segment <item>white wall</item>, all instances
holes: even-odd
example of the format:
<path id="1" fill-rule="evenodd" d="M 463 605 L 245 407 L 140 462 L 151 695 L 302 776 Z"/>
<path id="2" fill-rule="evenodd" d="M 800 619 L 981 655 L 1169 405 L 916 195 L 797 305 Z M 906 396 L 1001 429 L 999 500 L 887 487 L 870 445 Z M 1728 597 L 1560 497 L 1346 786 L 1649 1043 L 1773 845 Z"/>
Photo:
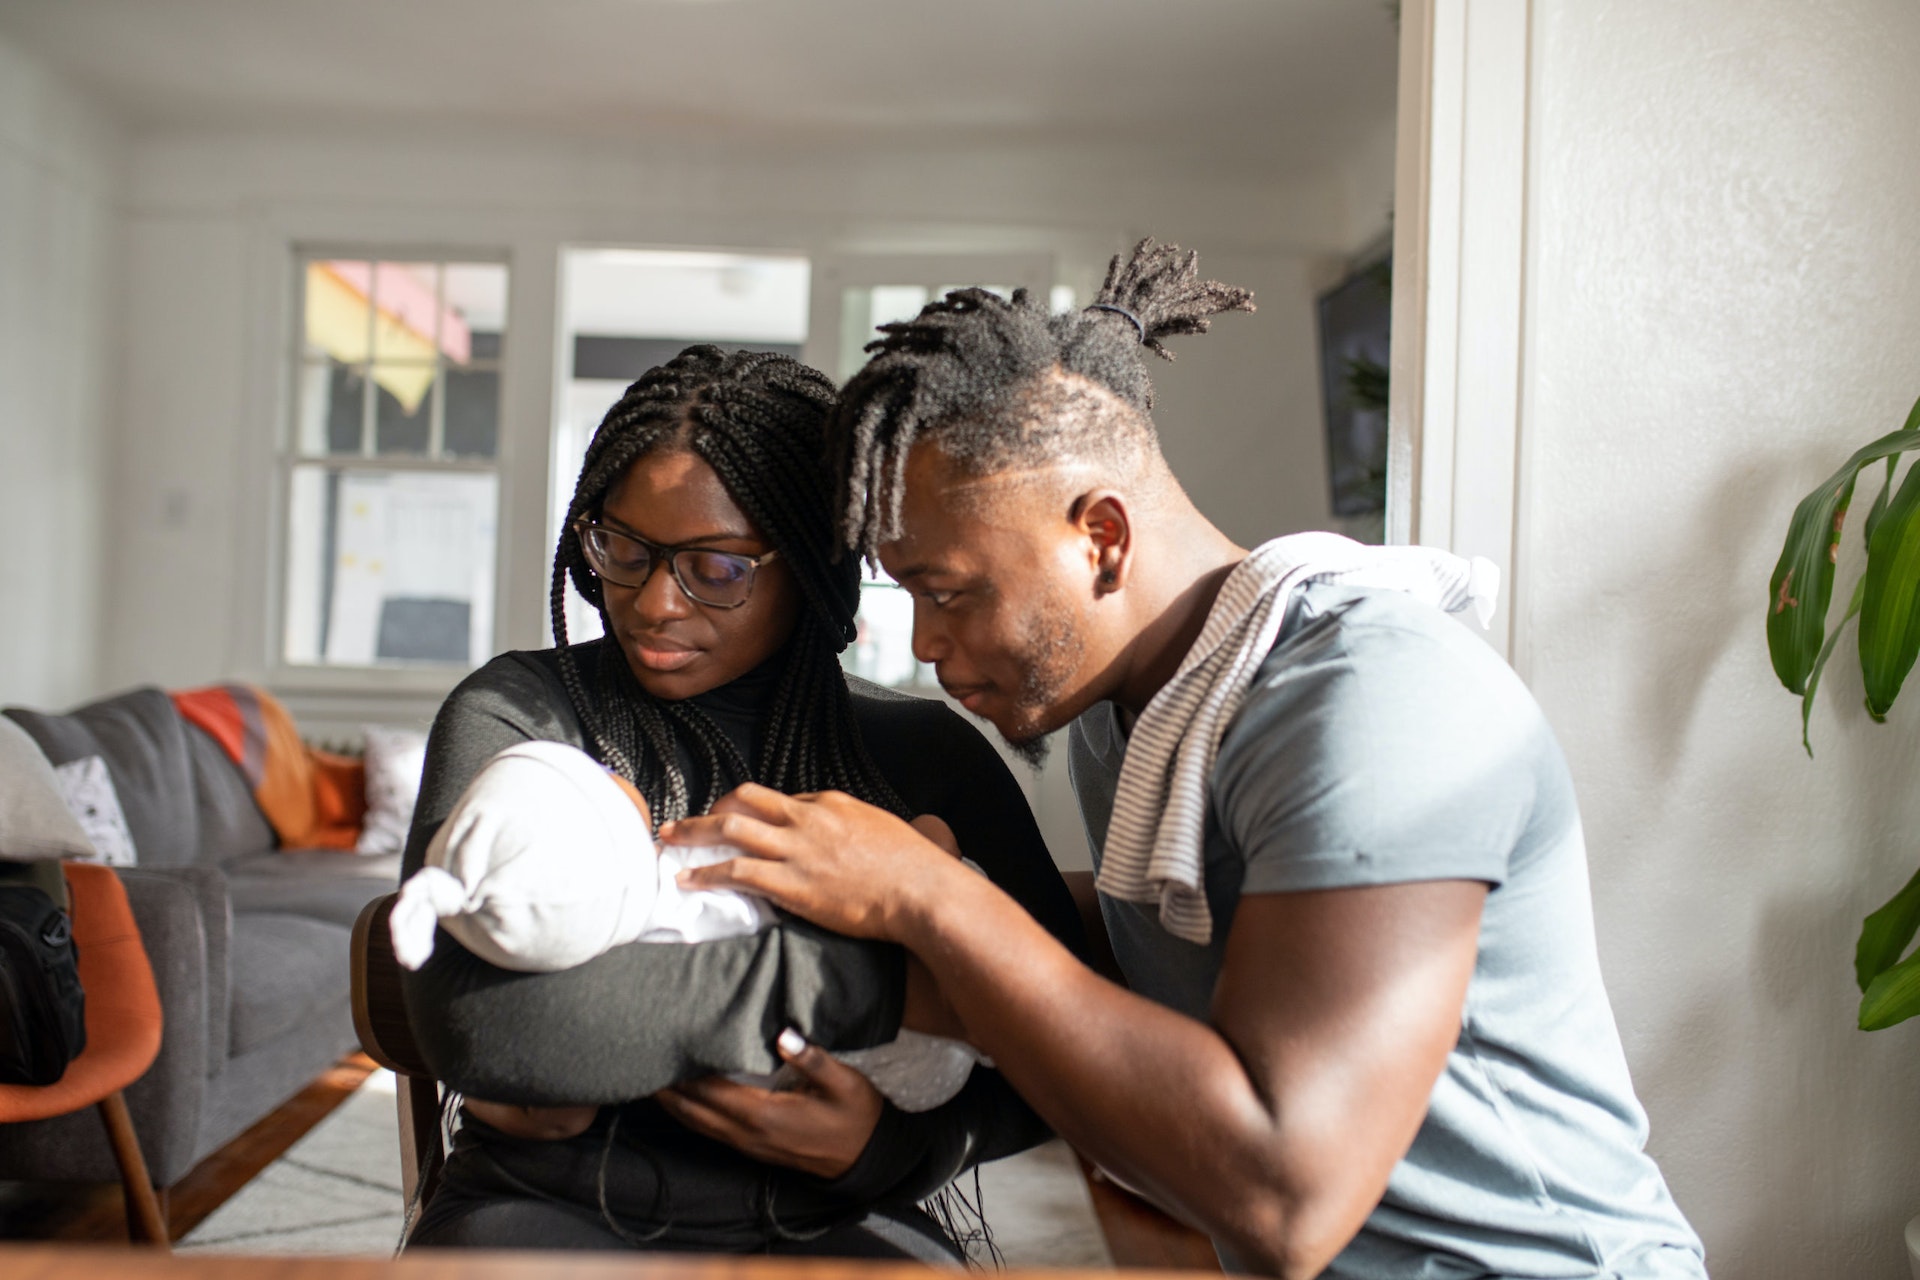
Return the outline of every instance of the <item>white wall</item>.
<path id="1" fill-rule="evenodd" d="M 1341 277 L 1340 258 L 1204 252 L 1200 263 L 1209 277 L 1254 290 L 1256 311 L 1218 316 L 1208 334 L 1171 341 L 1175 362 L 1148 361 L 1157 400 L 1154 415 L 1170 464 L 1199 507 L 1241 545 L 1250 547 L 1280 534 L 1331 526 L 1315 298 Z"/>
<path id="2" fill-rule="evenodd" d="M 1658 1154 L 1681 1204 L 1705 1237 L 1712 1274 L 1746 1280 L 1905 1276 L 1899 1230 L 1920 1206 L 1920 1023 L 1870 1035 L 1855 1031 L 1851 957 L 1859 921 L 1920 865 L 1920 706 L 1900 706 L 1886 727 L 1864 719 L 1856 660 L 1835 660 L 1813 724 L 1817 760 L 1798 746 L 1798 704 L 1773 679 L 1762 633 L 1767 580 L 1794 503 L 1859 444 L 1896 426 L 1920 390 L 1920 13 L 1908 0 L 1701 0 L 1536 1 L 1526 439 L 1531 681 L 1569 753 L 1588 828 L 1603 962 Z"/>
<path id="3" fill-rule="evenodd" d="M 103 471 L 110 406 L 114 400 L 118 242 L 118 196 L 124 159 L 114 127 L 46 68 L 13 45 L 0 40 L 0 548 L 0 703 L 60 707 L 97 691 L 106 490 Z"/>

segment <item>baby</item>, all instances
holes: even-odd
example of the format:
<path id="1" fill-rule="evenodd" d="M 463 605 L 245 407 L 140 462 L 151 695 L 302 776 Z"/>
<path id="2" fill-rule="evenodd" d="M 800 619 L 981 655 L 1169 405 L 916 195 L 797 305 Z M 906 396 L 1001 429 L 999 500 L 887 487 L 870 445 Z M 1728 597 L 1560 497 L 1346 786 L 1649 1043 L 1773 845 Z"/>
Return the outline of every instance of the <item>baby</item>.
<path id="1" fill-rule="evenodd" d="M 690 943 L 748 935 L 769 927 L 777 917 L 763 899 L 735 890 L 683 890 L 676 879 L 683 869 L 725 861 L 739 852 L 729 847 L 694 848 L 655 845 L 648 806 L 636 788 L 573 746 L 533 740 L 510 747 L 483 764 L 429 845 L 422 868 L 401 887 L 389 921 L 395 956 L 405 967 L 418 969 L 433 952 L 436 926 L 443 927 L 469 951 L 499 968 L 546 973 L 578 966 L 619 945 L 634 942 Z M 927 1111 L 959 1093 L 980 1056 L 961 1041 L 904 1030 L 891 1044 L 833 1055 L 865 1075 L 890 1102 L 904 1111 Z M 524 1108 L 469 1102 L 481 1118 L 520 1135 L 564 1139 L 586 1129 L 595 1114 L 594 1107 Z M 921 818 L 914 825 L 957 857 L 950 833 L 937 818 Z M 771 1077 L 735 1077 L 778 1088 L 792 1078 L 790 1067 Z"/>

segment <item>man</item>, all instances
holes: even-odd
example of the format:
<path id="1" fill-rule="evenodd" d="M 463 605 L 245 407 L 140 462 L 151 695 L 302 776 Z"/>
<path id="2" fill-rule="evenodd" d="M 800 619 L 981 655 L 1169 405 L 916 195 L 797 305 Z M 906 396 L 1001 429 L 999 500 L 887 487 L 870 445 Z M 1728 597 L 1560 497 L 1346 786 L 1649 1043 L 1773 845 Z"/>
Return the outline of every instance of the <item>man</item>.
<path id="1" fill-rule="evenodd" d="M 915 598 L 914 648 L 954 697 L 1020 747 L 1069 725 L 1072 774 L 1101 871 L 1102 911 L 1129 991 L 1080 965 L 1001 893 L 879 811 L 834 794 L 794 798 L 749 786 L 669 836 L 737 844 L 751 854 L 689 879 L 755 890 L 831 929 L 901 942 L 930 969 L 964 1030 L 1062 1136 L 1103 1166 L 1212 1235 L 1227 1266 L 1290 1276 L 1702 1277 L 1701 1248 L 1643 1148 L 1646 1133 L 1598 970 L 1578 816 L 1565 764 L 1532 696 L 1484 644 L 1407 591 L 1317 578 L 1273 543 L 1249 556 L 1195 510 L 1160 456 L 1139 349 L 1249 303 L 1245 292 L 1199 281 L 1192 257 L 1147 242 L 1114 268 L 1093 307 L 1051 320 L 1027 301 L 962 290 L 887 333 L 842 398 L 847 540 L 879 561 Z M 1217 648 L 1239 677 L 1191 685 Z M 1191 850 L 1161 813 L 1192 808 Z M 1216 722 L 1177 719 L 1187 704 L 1215 706 Z M 1129 754 L 1151 750 L 1154 767 L 1122 776 Z"/>

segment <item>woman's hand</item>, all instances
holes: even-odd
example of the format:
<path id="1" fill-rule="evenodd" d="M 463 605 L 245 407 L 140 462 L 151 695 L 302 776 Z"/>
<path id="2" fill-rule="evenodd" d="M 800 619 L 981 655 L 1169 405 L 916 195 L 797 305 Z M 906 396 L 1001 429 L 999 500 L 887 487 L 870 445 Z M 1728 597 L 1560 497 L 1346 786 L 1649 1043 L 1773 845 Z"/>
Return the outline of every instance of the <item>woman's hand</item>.
<path id="1" fill-rule="evenodd" d="M 758 1160 L 789 1167 L 829 1180 L 845 1175 L 866 1148 L 883 1111 L 884 1099 L 866 1078 L 790 1030 L 779 1036 L 778 1054 L 802 1076 L 802 1083 L 793 1090 L 772 1091 L 716 1076 L 689 1082 L 653 1095 L 665 1109 L 689 1129 L 725 1143 Z"/>
<path id="2" fill-rule="evenodd" d="M 851 936 L 903 942 L 904 921 L 923 904 L 939 900 L 951 877 L 975 877 L 950 851 L 892 814 L 837 791 L 791 796 L 749 782 L 720 800 L 709 814 L 665 825 L 662 840 L 677 845 L 735 845 L 747 856 L 681 873 L 680 883 L 689 888 L 730 888 L 756 893 L 821 926 Z M 920 820 L 930 830 L 945 831 L 938 819 Z"/>

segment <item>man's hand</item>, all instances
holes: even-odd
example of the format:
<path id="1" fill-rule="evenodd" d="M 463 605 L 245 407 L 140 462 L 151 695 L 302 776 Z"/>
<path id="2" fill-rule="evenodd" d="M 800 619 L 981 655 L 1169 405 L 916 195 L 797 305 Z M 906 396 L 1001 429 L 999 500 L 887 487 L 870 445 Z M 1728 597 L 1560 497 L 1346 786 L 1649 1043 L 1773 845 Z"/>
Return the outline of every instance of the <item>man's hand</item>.
<path id="1" fill-rule="evenodd" d="M 720 800 L 709 814 L 665 825 L 660 833 L 664 843 L 687 845 L 734 845 L 747 856 L 681 873 L 681 883 L 688 888 L 730 888 L 756 893 L 821 926 L 851 936 L 902 941 L 907 920 L 923 903 L 935 901 L 953 876 L 974 877 L 947 849 L 895 816 L 838 791 L 791 796 L 749 782 Z"/>
<path id="2" fill-rule="evenodd" d="M 778 1039 L 779 1055 L 802 1076 L 802 1084 L 794 1090 L 772 1091 L 717 1077 L 692 1081 L 654 1095 L 664 1108 L 689 1129 L 727 1144 L 760 1161 L 790 1167 L 829 1180 L 845 1175 L 864 1151 L 882 1114 L 884 1099 L 865 1077 L 789 1030 Z"/>

